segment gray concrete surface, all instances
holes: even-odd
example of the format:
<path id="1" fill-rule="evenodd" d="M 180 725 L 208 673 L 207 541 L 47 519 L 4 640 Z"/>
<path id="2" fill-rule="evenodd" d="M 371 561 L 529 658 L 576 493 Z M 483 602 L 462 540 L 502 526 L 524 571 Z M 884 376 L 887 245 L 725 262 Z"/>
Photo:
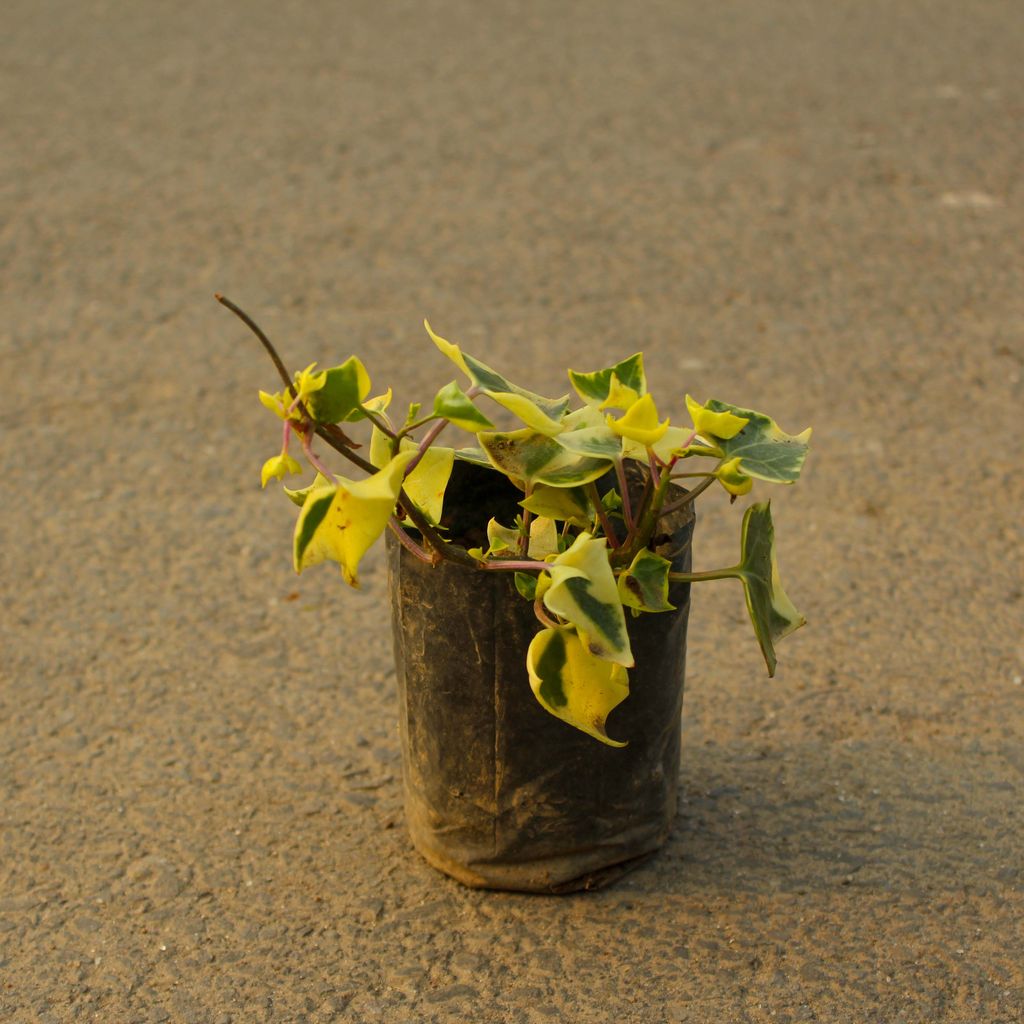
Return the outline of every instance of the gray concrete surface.
<path id="1" fill-rule="evenodd" d="M 1013 0 L 669 3 L 141 3 L 14 0 L 4 7 L 0 70 L 0 353 L 3 514 L 0 520 L 0 1020 L 7 1022 L 616 1022 L 864 1022 L 1010 1024 L 1024 1018 L 1022 858 L 1021 337 L 1024 14 Z M 805 482 L 774 499 L 785 581 L 811 625 L 782 645 L 779 677 L 768 682 L 731 583 L 708 584 L 695 595 L 679 824 L 662 856 L 609 892 L 554 900 L 466 891 L 420 862 L 403 834 L 384 579 L 373 556 L 362 596 L 346 591 L 332 570 L 293 577 L 288 560 L 292 507 L 256 484 L 278 434 L 254 395 L 275 378 L 244 330 L 210 298 L 217 289 L 252 308 L 296 367 L 362 352 L 374 376 L 408 402 L 451 379 L 419 328 L 421 317 L 538 390 L 554 391 L 567 363 L 587 368 L 642 347 L 666 405 L 712 394 L 776 411 L 785 429 L 817 428 Z M 696 564 L 709 569 L 734 554 L 740 512 L 713 498 L 699 527 Z"/>

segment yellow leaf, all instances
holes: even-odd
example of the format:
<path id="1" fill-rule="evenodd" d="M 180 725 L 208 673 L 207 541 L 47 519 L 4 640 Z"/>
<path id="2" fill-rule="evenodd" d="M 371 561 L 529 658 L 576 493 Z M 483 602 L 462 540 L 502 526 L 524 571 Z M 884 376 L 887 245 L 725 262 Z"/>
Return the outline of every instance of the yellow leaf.
<path id="1" fill-rule="evenodd" d="M 306 499 L 295 527 L 293 558 L 296 573 L 326 560 L 338 562 L 345 580 L 353 587 L 358 587 L 357 569 L 361 558 L 382 534 L 393 511 L 403 480 L 404 470 L 413 456 L 413 452 L 400 452 L 377 473 L 363 480 L 355 481 L 340 478 L 338 484 L 314 490 Z"/>
<path id="2" fill-rule="evenodd" d="M 606 419 L 608 427 L 618 435 L 638 442 L 645 446 L 653 446 L 663 437 L 669 428 L 669 419 L 659 423 L 657 409 L 652 396 L 647 393 L 633 404 L 623 416 L 617 420 L 609 414 Z"/>
<path id="3" fill-rule="evenodd" d="M 405 480 L 404 486 L 409 497 L 427 516 L 435 524 L 440 522 L 445 490 L 452 471 L 455 454 L 453 449 L 439 446 L 431 446 Z M 386 465 L 391 457 L 391 440 L 375 426 L 371 435 L 370 460 L 377 468 Z M 403 438 L 400 448 L 401 452 L 414 456 L 419 446 L 408 438 Z"/>
<path id="4" fill-rule="evenodd" d="M 528 555 L 531 559 L 544 560 L 549 556 L 558 554 L 558 531 L 555 521 L 550 518 L 538 516 L 530 521 Z"/>
<path id="5" fill-rule="evenodd" d="M 708 439 L 715 438 L 726 440 L 733 438 L 746 426 L 750 420 L 727 411 L 715 412 L 707 409 L 687 394 L 685 398 L 687 408 L 692 418 L 697 433 Z"/>
<path id="6" fill-rule="evenodd" d="M 260 402 L 267 408 L 276 414 L 282 420 L 288 418 L 286 411 L 287 407 L 284 401 L 284 396 L 280 393 L 271 394 L 261 390 L 258 393 Z"/>
<path id="7" fill-rule="evenodd" d="M 624 747 L 627 743 L 611 739 L 606 732 L 606 718 L 629 694 L 628 674 L 623 666 L 597 658 L 591 654 L 575 629 L 567 626 L 556 629 L 544 629 L 535 636 L 528 649 L 527 666 L 532 690 L 543 707 L 552 714 L 578 729 L 612 747 Z"/>
<path id="8" fill-rule="evenodd" d="M 287 474 L 302 474 L 302 466 L 286 452 L 282 453 L 267 460 L 263 465 L 261 471 L 261 486 L 265 488 L 270 479 L 282 479 Z"/>
<path id="9" fill-rule="evenodd" d="M 741 470 L 741 458 L 737 457 L 720 464 L 714 474 L 730 494 L 740 496 L 748 493 L 752 489 L 753 479 Z"/>
<path id="10" fill-rule="evenodd" d="M 617 375 L 613 373 L 610 380 L 608 397 L 597 407 L 602 410 L 613 408 L 628 410 L 638 401 L 641 396 L 635 389 L 624 384 L 620 381 Z"/>
<path id="11" fill-rule="evenodd" d="M 436 347 L 453 362 L 472 380 L 473 376 L 465 362 L 459 346 L 442 338 L 433 331 L 428 321 L 424 318 L 424 326 Z"/>
<path id="12" fill-rule="evenodd" d="M 324 387 L 327 380 L 326 370 L 319 373 L 313 373 L 315 362 L 295 374 L 295 388 L 298 399 L 305 404 L 310 395 Z"/>

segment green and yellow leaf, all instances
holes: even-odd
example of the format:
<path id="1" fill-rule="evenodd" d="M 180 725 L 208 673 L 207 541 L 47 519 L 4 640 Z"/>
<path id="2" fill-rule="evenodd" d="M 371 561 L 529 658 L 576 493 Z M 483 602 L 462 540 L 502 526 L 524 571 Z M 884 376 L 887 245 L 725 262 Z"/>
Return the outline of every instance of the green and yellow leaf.
<path id="1" fill-rule="evenodd" d="M 574 455 L 611 460 L 621 459 L 623 451 L 623 437 L 604 424 L 597 426 L 565 431 L 557 436 L 556 441 L 565 449 Z"/>
<path id="2" fill-rule="evenodd" d="M 637 353 L 613 366 L 585 374 L 569 369 L 569 378 L 574 388 L 587 406 L 597 409 L 615 408 L 628 409 L 647 391 L 642 353 Z"/>
<path id="3" fill-rule="evenodd" d="M 542 706 L 553 715 L 602 742 L 614 747 L 623 747 L 627 743 L 609 738 L 606 729 L 607 716 L 629 695 L 628 674 L 623 666 L 595 657 L 588 649 L 574 628 L 544 629 L 535 636 L 528 649 L 527 666 L 532 690 Z"/>
<path id="4" fill-rule="evenodd" d="M 761 413 L 711 399 L 703 407 L 705 415 L 715 418 L 727 435 L 715 434 L 708 428 L 699 431 L 720 453 L 725 460 L 738 460 L 735 472 L 770 482 L 791 484 L 799 478 L 809 448 L 810 428 L 795 436 L 784 433 L 771 418 Z M 742 425 L 733 431 L 735 424 L 741 421 Z"/>
<path id="5" fill-rule="evenodd" d="M 737 496 L 741 496 L 747 493 L 752 489 L 753 481 L 751 477 L 743 472 L 741 468 L 741 459 L 737 457 L 721 463 L 715 470 L 713 474 L 730 494 Z"/>
<path id="6" fill-rule="evenodd" d="M 668 602 L 669 582 L 668 575 L 672 568 L 671 562 L 645 548 L 639 552 L 628 569 L 618 577 L 618 592 L 623 605 L 645 612 L 660 612 L 674 610 L 674 606 Z"/>
<path id="7" fill-rule="evenodd" d="M 311 484 L 303 488 L 296 489 L 282 488 L 287 497 L 295 504 L 301 508 L 304 504 L 310 493 L 316 489 L 331 485 L 331 481 L 318 472 Z"/>
<path id="8" fill-rule="evenodd" d="M 296 573 L 327 560 L 338 562 L 345 580 L 353 587 L 358 587 L 358 566 L 362 557 L 383 532 L 393 511 L 403 480 L 405 468 L 414 455 L 410 452 L 400 452 L 373 476 L 357 481 L 340 478 L 337 484 L 320 488 L 308 494 L 299 516 L 294 533 L 293 558 Z"/>
<path id="9" fill-rule="evenodd" d="M 512 432 L 479 432 L 477 438 L 494 467 L 513 479 L 528 485 L 544 484 L 553 487 L 577 487 L 597 479 L 610 469 L 609 460 L 576 455 L 563 448 L 556 439 L 528 428 Z"/>
<path id="10" fill-rule="evenodd" d="M 568 396 L 558 399 L 547 399 L 511 383 L 499 373 L 463 351 L 456 345 L 435 334 L 427 321 L 423 321 L 426 329 L 437 348 L 462 370 L 474 385 L 499 404 L 511 411 L 535 431 L 552 436 L 561 432 L 562 428 L 561 420 L 568 408 L 569 401 Z"/>
<path id="11" fill-rule="evenodd" d="M 481 430 L 493 430 L 494 425 L 475 405 L 471 399 L 465 394 L 454 380 L 438 392 L 434 399 L 433 414 L 441 416 L 463 429 L 475 433 Z"/>
<path id="12" fill-rule="evenodd" d="M 591 513 L 590 506 L 585 490 L 579 487 L 573 488 L 555 488 L 538 483 L 530 495 L 519 503 L 522 507 L 537 515 L 564 522 L 583 528 L 589 526 Z"/>
<path id="13" fill-rule="evenodd" d="M 714 410 L 708 407 L 710 403 L 703 407 L 687 393 L 685 401 L 693 422 L 696 433 L 708 439 L 716 438 L 727 439 L 733 437 L 746 426 L 749 420 L 728 410 Z"/>
<path id="14" fill-rule="evenodd" d="M 742 526 L 741 543 L 741 561 L 736 570 L 744 586 L 748 611 L 770 674 L 774 675 L 776 664 L 774 645 L 806 622 L 785 593 L 779 575 L 774 544 L 774 531 L 769 502 L 755 504 L 746 510 Z"/>
<path id="15" fill-rule="evenodd" d="M 316 378 L 321 378 L 318 386 L 304 393 L 304 385 L 297 375 L 297 389 L 314 420 L 320 423 L 339 423 L 351 417 L 353 413 L 358 412 L 358 407 L 368 396 L 371 385 L 369 376 L 361 361 L 353 355 L 342 364 L 322 372 Z"/>
<path id="16" fill-rule="evenodd" d="M 548 571 L 553 582 L 542 598 L 548 610 L 566 620 L 584 634 L 589 651 L 596 657 L 629 667 L 634 664 L 621 601 L 614 575 L 608 560 L 605 538 L 596 539 L 584 531 L 576 539 L 570 548 L 554 559 Z"/>

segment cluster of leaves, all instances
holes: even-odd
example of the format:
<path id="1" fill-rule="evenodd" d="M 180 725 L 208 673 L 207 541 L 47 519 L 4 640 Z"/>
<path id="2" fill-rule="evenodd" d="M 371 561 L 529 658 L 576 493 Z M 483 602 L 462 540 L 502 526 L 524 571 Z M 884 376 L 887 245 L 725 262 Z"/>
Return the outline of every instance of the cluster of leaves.
<path id="1" fill-rule="evenodd" d="M 321 372 L 314 365 L 294 375 L 282 392 L 259 397 L 283 422 L 282 449 L 262 466 L 262 484 L 302 471 L 289 446 L 297 438 L 316 476 L 309 486 L 285 492 L 300 508 L 294 534 L 294 565 L 297 572 L 324 561 L 338 562 L 346 582 L 357 588 L 360 559 L 388 528 L 424 562 L 448 558 L 483 571 L 513 571 L 518 592 L 533 603 L 541 628 L 528 648 L 527 669 L 536 698 L 549 712 L 607 744 L 622 746 L 605 731 L 608 714 L 629 694 L 628 669 L 634 665 L 625 614 L 668 612 L 671 582 L 734 578 L 742 582 L 749 614 L 770 674 L 775 673 L 775 643 L 804 623 L 780 584 L 769 503 L 751 504 L 743 517 L 739 561 L 726 569 L 696 573 L 674 572 L 671 563 L 652 549 L 660 520 L 717 482 L 734 498 L 749 492 L 755 480 L 791 485 L 800 476 L 811 430 L 790 437 L 769 416 L 713 399 L 702 404 L 686 395 L 690 425 L 679 427 L 662 418 L 647 385 L 641 353 L 591 373 L 568 372 L 571 385 L 582 404 L 573 409 L 570 395 L 552 399 L 526 391 L 425 325 L 434 344 L 466 377 L 465 388 L 455 379 L 437 393 L 429 412 L 413 404 L 401 420 L 392 415 L 390 390 L 372 398 L 370 375 L 357 357 Z M 441 523 L 446 486 L 457 458 L 503 473 L 523 494 L 516 522 L 488 522 L 487 545 L 467 550 L 450 542 Z M 330 472 L 311 448 L 316 434 L 365 472 L 355 481 Z M 519 418 L 521 429 L 499 431 L 477 402 L 487 397 Z M 346 429 L 363 419 L 372 425 L 368 461 L 358 455 Z M 436 443 L 448 424 L 472 435 L 472 443 L 455 448 Z M 627 487 L 627 462 L 642 465 L 644 485 L 640 498 Z M 670 484 L 686 478 L 692 487 L 683 498 Z M 597 488 L 611 474 L 618 486 Z"/>

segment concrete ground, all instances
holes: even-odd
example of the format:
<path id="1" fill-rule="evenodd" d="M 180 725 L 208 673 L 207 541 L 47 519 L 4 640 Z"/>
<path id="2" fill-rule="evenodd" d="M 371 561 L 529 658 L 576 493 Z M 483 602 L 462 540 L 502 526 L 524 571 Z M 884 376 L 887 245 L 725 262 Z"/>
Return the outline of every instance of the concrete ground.
<path id="1" fill-rule="evenodd" d="M 0 381 L 0 471 L 0 1020 L 7 1022 L 523 1022 L 855 1022 L 1008 1024 L 1024 1019 L 1021 483 L 1024 17 L 1016 0 L 667 3 L 255 2 L 11 0 L 0 41 Z M 811 624 L 781 645 L 779 676 L 767 681 L 734 584 L 708 583 L 694 593 L 679 821 L 663 854 L 609 891 L 565 899 L 471 892 L 431 870 L 409 847 L 403 828 L 386 589 L 378 553 L 367 560 L 364 594 L 352 594 L 329 567 L 295 578 L 290 569 L 291 506 L 256 480 L 280 435 L 254 394 L 276 377 L 246 331 L 211 298 L 217 289 L 251 308 L 295 367 L 360 355 L 401 402 L 428 398 L 453 375 L 421 331 L 421 318 L 529 386 L 560 392 L 566 364 L 587 370 L 642 347 L 659 401 L 682 417 L 685 392 L 768 409 L 788 431 L 816 427 L 805 481 L 773 497 L 784 580 Z M 740 511 L 714 495 L 703 504 L 694 561 L 709 569 L 735 557 Z"/>

